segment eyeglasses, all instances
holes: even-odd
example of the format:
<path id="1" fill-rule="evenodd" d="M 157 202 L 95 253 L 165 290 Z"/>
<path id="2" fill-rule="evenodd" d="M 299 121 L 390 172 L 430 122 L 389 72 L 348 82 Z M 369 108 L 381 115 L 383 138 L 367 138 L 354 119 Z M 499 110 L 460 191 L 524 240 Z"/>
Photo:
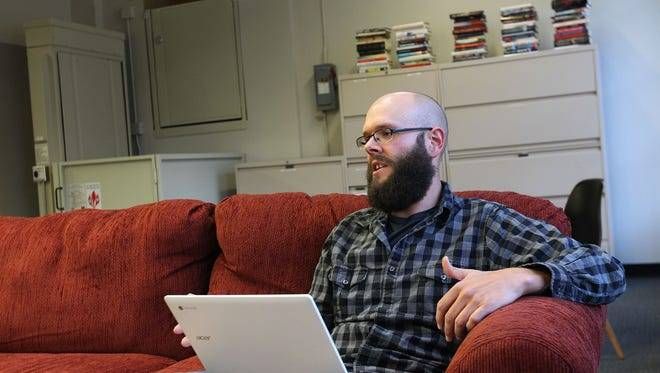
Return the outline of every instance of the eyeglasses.
<path id="1" fill-rule="evenodd" d="M 356 144 L 358 148 L 363 148 L 372 137 L 373 137 L 376 142 L 380 144 L 384 144 L 390 142 L 393 138 L 395 134 L 403 132 L 416 131 L 422 131 L 431 130 L 434 128 L 428 127 L 421 127 L 419 128 L 404 128 L 396 129 L 386 128 L 380 129 L 368 136 L 361 136 L 356 139 Z"/>

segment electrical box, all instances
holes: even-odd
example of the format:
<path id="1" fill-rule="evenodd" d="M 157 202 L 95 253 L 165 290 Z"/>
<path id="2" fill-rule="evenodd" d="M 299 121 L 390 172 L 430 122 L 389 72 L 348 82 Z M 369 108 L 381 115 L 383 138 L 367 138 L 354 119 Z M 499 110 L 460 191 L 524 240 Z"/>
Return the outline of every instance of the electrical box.
<path id="1" fill-rule="evenodd" d="M 338 107 L 338 97 L 337 88 L 336 69 L 334 64 L 320 64 L 314 66 L 314 74 L 316 86 L 316 98 L 317 108 L 322 111 L 336 110 Z"/>

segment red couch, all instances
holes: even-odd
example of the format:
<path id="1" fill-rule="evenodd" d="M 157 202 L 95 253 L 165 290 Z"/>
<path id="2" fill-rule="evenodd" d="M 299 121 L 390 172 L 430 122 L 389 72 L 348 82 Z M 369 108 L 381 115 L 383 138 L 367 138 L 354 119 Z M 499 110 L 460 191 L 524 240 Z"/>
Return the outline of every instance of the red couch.
<path id="1" fill-rule="evenodd" d="M 366 198 L 347 195 L 327 195 L 311 197 L 300 193 L 265 195 L 238 195 L 227 198 L 217 205 L 187 200 L 166 201 L 117 211 L 78 211 L 38 218 L 0 217 L 0 371 L 60 371 L 177 372 L 203 369 L 192 350 L 179 347 L 179 338 L 170 332 L 175 323 L 162 299 L 167 294 L 307 293 L 323 241 L 334 225 L 346 215 L 367 205 Z M 469 333 L 448 368 L 449 372 L 540 371 L 595 372 L 598 366 L 605 307 L 586 306 L 546 297 L 525 297 L 489 316 Z M 530 216 L 552 223 L 565 233 L 571 232 L 568 220 L 561 210 L 544 200 L 509 193 L 487 192 L 466 192 L 458 194 L 500 202 Z"/>

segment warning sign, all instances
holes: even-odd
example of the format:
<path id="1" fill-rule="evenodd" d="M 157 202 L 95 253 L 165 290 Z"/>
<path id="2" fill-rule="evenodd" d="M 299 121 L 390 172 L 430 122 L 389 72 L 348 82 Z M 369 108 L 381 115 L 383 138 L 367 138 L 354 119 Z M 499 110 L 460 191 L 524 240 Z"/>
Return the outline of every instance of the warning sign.
<path id="1" fill-rule="evenodd" d="M 86 198 L 86 203 L 85 208 L 96 209 L 102 209 L 102 202 L 101 187 L 100 183 L 85 183 L 84 187 Z"/>
<path id="2" fill-rule="evenodd" d="M 68 209 L 102 209 L 102 201 L 101 184 L 98 182 L 94 182 L 90 183 L 82 183 L 70 184 L 67 186 L 68 196 L 67 200 L 68 204 Z"/>

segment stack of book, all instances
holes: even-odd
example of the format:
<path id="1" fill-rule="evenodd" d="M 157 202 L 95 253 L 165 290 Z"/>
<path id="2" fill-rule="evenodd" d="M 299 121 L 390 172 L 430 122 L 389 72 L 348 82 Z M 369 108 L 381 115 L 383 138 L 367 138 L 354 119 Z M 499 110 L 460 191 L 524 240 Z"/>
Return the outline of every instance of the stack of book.
<path id="1" fill-rule="evenodd" d="M 396 54 L 399 67 L 406 68 L 429 65 L 435 60 L 429 43 L 430 33 L 431 33 L 429 25 L 425 22 L 419 22 L 392 26 L 392 30 L 395 34 L 396 42 Z"/>
<path id="2" fill-rule="evenodd" d="M 500 13 L 502 25 L 501 36 L 502 34 L 502 46 L 504 51 L 504 55 L 509 55 L 530 52 L 538 50 L 539 42 L 537 35 L 537 29 L 536 25 L 537 15 L 535 8 L 530 4 L 523 4 L 514 6 L 500 8 Z"/>
<path id="3" fill-rule="evenodd" d="M 552 18 L 554 30 L 554 47 L 560 47 L 583 44 L 590 44 L 590 39 L 587 19 L 588 13 L 588 9 L 590 5 L 588 0 L 552 0 L 552 7 L 556 13 Z"/>
<path id="4" fill-rule="evenodd" d="M 390 67 L 390 59 L 389 55 L 390 43 L 390 29 L 386 27 L 379 27 L 360 30 L 355 33 L 356 45 L 356 49 L 358 53 L 358 57 L 356 67 L 358 73 L 363 73 L 387 71 Z"/>
<path id="5" fill-rule="evenodd" d="M 452 58 L 454 62 L 478 59 L 483 58 L 487 56 L 486 36 L 485 35 L 487 31 L 486 18 L 483 10 L 469 12 L 450 14 L 450 19 L 454 21 L 453 34 L 455 39 L 454 50 L 452 53 Z"/>

